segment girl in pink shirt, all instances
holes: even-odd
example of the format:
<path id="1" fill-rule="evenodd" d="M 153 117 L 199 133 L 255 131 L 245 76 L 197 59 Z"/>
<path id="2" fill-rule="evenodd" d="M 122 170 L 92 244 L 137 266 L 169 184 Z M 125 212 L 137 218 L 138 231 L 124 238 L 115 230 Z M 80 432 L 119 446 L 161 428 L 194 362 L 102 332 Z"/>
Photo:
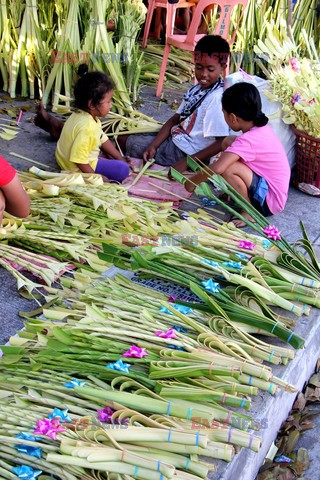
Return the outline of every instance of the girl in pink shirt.
<path id="1" fill-rule="evenodd" d="M 262 111 L 260 94 L 254 85 L 242 82 L 232 86 L 225 91 L 222 98 L 222 108 L 226 122 L 233 131 L 240 131 L 244 133 L 237 137 L 227 137 L 222 144 L 224 152 L 217 161 L 209 167 L 213 172 L 219 174 L 225 179 L 248 201 L 265 216 L 275 214 L 283 210 L 287 200 L 290 177 L 290 167 L 283 146 L 271 127 L 267 125 L 268 119 Z M 198 184 L 205 180 L 208 176 L 200 172 L 191 178 L 192 182 Z M 232 219 L 233 223 L 238 227 L 244 226 L 244 222 L 238 219 Z M 187 190 L 191 191 L 196 187 L 190 182 L 186 182 Z M 242 212 L 243 216 L 252 220 L 248 213 Z"/>

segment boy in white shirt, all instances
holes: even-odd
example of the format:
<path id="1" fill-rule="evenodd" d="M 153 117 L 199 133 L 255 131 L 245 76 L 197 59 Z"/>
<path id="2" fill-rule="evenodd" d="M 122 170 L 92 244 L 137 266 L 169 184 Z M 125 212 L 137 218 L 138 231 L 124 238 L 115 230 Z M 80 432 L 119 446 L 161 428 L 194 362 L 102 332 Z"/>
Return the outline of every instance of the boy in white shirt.
<path id="1" fill-rule="evenodd" d="M 176 113 L 166 122 L 158 133 L 153 135 L 147 134 L 129 136 L 126 141 L 126 155 L 133 157 L 142 158 L 146 161 L 154 158 L 159 165 L 171 166 L 180 171 L 184 171 L 187 166 L 185 155 L 193 155 L 202 160 L 206 160 L 220 152 L 222 140 L 229 135 L 229 129 L 222 112 L 221 101 L 224 85 L 221 76 L 226 68 L 230 50 L 228 42 L 218 35 L 206 35 L 197 44 L 194 51 L 195 73 L 197 84 L 189 89 Z"/>

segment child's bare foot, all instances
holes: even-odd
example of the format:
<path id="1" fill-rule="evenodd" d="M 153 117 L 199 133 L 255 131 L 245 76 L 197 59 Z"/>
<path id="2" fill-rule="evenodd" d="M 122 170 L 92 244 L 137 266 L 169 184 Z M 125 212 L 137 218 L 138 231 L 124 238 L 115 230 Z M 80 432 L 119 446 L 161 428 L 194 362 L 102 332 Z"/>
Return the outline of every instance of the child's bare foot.
<path id="1" fill-rule="evenodd" d="M 233 223 L 237 228 L 242 228 L 248 225 L 242 220 L 235 216 L 231 217 L 231 218 L 229 223 Z M 242 211 L 241 214 L 244 217 L 253 223 L 255 223 L 254 219 L 248 214 L 247 213 Z"/>
<path id="2" fill-rule="evenodd" d="M 63 123 L 45 110 L 42 100 L 37 108 L 37 114 L 34 120 L 34 124 L 40 128 L 48 132 L 54 140 L 58 140 L 60 136 L 63 127 Z"/>

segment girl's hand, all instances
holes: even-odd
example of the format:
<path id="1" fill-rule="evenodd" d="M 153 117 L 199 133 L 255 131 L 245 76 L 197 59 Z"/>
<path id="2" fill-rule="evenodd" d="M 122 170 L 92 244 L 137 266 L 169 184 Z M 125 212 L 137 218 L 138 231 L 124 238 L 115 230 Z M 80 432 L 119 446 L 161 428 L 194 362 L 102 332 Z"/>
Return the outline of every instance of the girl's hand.
<path id="1" fill-rule="evenodd" d="M 124 156 L 123 158 L 123 162 L 124 160 L 127 164 L 128 163 L 129 166 L 131 171 L 133 172 L 134 170 L 134 164 L 133 166 L 132 159 L 128 156 Z"/>
<path id="2" fill-rule="evenodd" d="M 110 183 L 110 181 L 106 176 L 102 175 L 101 174 L 104 183 Z"/>

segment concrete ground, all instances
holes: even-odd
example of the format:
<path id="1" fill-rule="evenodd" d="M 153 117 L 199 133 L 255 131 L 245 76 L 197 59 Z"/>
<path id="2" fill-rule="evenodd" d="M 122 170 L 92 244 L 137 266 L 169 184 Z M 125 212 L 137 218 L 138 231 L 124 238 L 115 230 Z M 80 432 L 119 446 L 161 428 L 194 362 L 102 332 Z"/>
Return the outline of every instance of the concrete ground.
<path id="1" fill-rule="evenodd" d="M 21 103 L 17 101 L 8 103 L 0 93 L 0 109 L 6 106 L 30 104 L 31 110 L 23 113 L 19 134 L 16 139 L 8 142 L 0 139 L 0 155 L 4 156 L 16 169 L 27 169 L 32 163 L 14 156 L 12 152 L 22 155 L 36 162 L 42 162 L 49 170 L 58 169 L 54 158 L 55 142 L 51 141 L 47 133 L 42 131 L 32 124 L 34 103 L 30 101 Z M 276 225 L 290 242 L 294 242 L 301 237 L 299 223 L 302 219 L 312 241 L 316 244 L 320 259 L 320 216 L 319 199 L 307 195 L 291 187 L 285 211 L 270 219 L 272 224 Z M 15 279 L 7 272 L 0 268 L 0 344 L 4 342 L 19 329 L 24 325 L 18 315 L 19 311 L 36 309 L 37 304 L 19 297 L 17 293 Z M 298 331 L 303 333 L 310 346 L 310 356 L 307 350 L 299 352 L 295 363 L 279 370 L 279 376 L 289 375 L 290 381 L 302 387 L 304 381 L 311 375 L 320 350 L 319 346 L 320 334 L 318 327 L 319 314 L 315 309 L 309 320 L 303 319 L 299 324 Z M 168 100 L 168 103 L 158 101 L 154 95 L 154 89 L 146 86 L 141 93 L 141 104 L 139 108 L 146 114 L 153 116 L 163 122 L 175 112 L 171 108 L 172 103 L 181 101 L 183 91 L 165 91 L 165 96 Z M 278 398 L 267 401 L 266 395 L 260 395 L 258 399 L 253 402 L 253 414 L 258 418 L 268 415 L 271 421 L 281 409 L 279 405 L 283 406 L 283 420 L 278 417 L 278 422 L 273 422 L 273 428 L 269 428 L 269 434 L 275 438 L 276 433 L 291 407 L 294 399 L 294 394 L 289 399 L 281 394 Z M 252 463 L 254 456 L 250 454 L 243 456 L 241 462 L 236 464 L 238 470 L 230 469 L 230 474 L 226 473 L 225 464 L 219 464 L 218 472 L 213 478 L 239 480 L 253 480 L 257 472 L 256 467 L 248 470 L 246 475 L 247 466 L 246 462 Z M 317 429 L 306 433 L 303 438 L 310 436 L 309 444 L 313 442 L 315 446 L 312 450 L 315 459 L 318 449 L 317 436 L 320 431 L 319 425 Z M 319 465 L 316 459 L 310 466 L 315 469 L 309 475 L 305 471 L 305 478 L 312 480 L 320 478 L 314 465 Z M 10 118 L 6 115 L 0 114 L 0 121 Z M 185 202 L 184 206 L 187 210 L 189 207 Z M 242 455 L 240 451 L 236 458 Z M 260 460 L 260 465 L 263 459 L 263 455 Z"/>

